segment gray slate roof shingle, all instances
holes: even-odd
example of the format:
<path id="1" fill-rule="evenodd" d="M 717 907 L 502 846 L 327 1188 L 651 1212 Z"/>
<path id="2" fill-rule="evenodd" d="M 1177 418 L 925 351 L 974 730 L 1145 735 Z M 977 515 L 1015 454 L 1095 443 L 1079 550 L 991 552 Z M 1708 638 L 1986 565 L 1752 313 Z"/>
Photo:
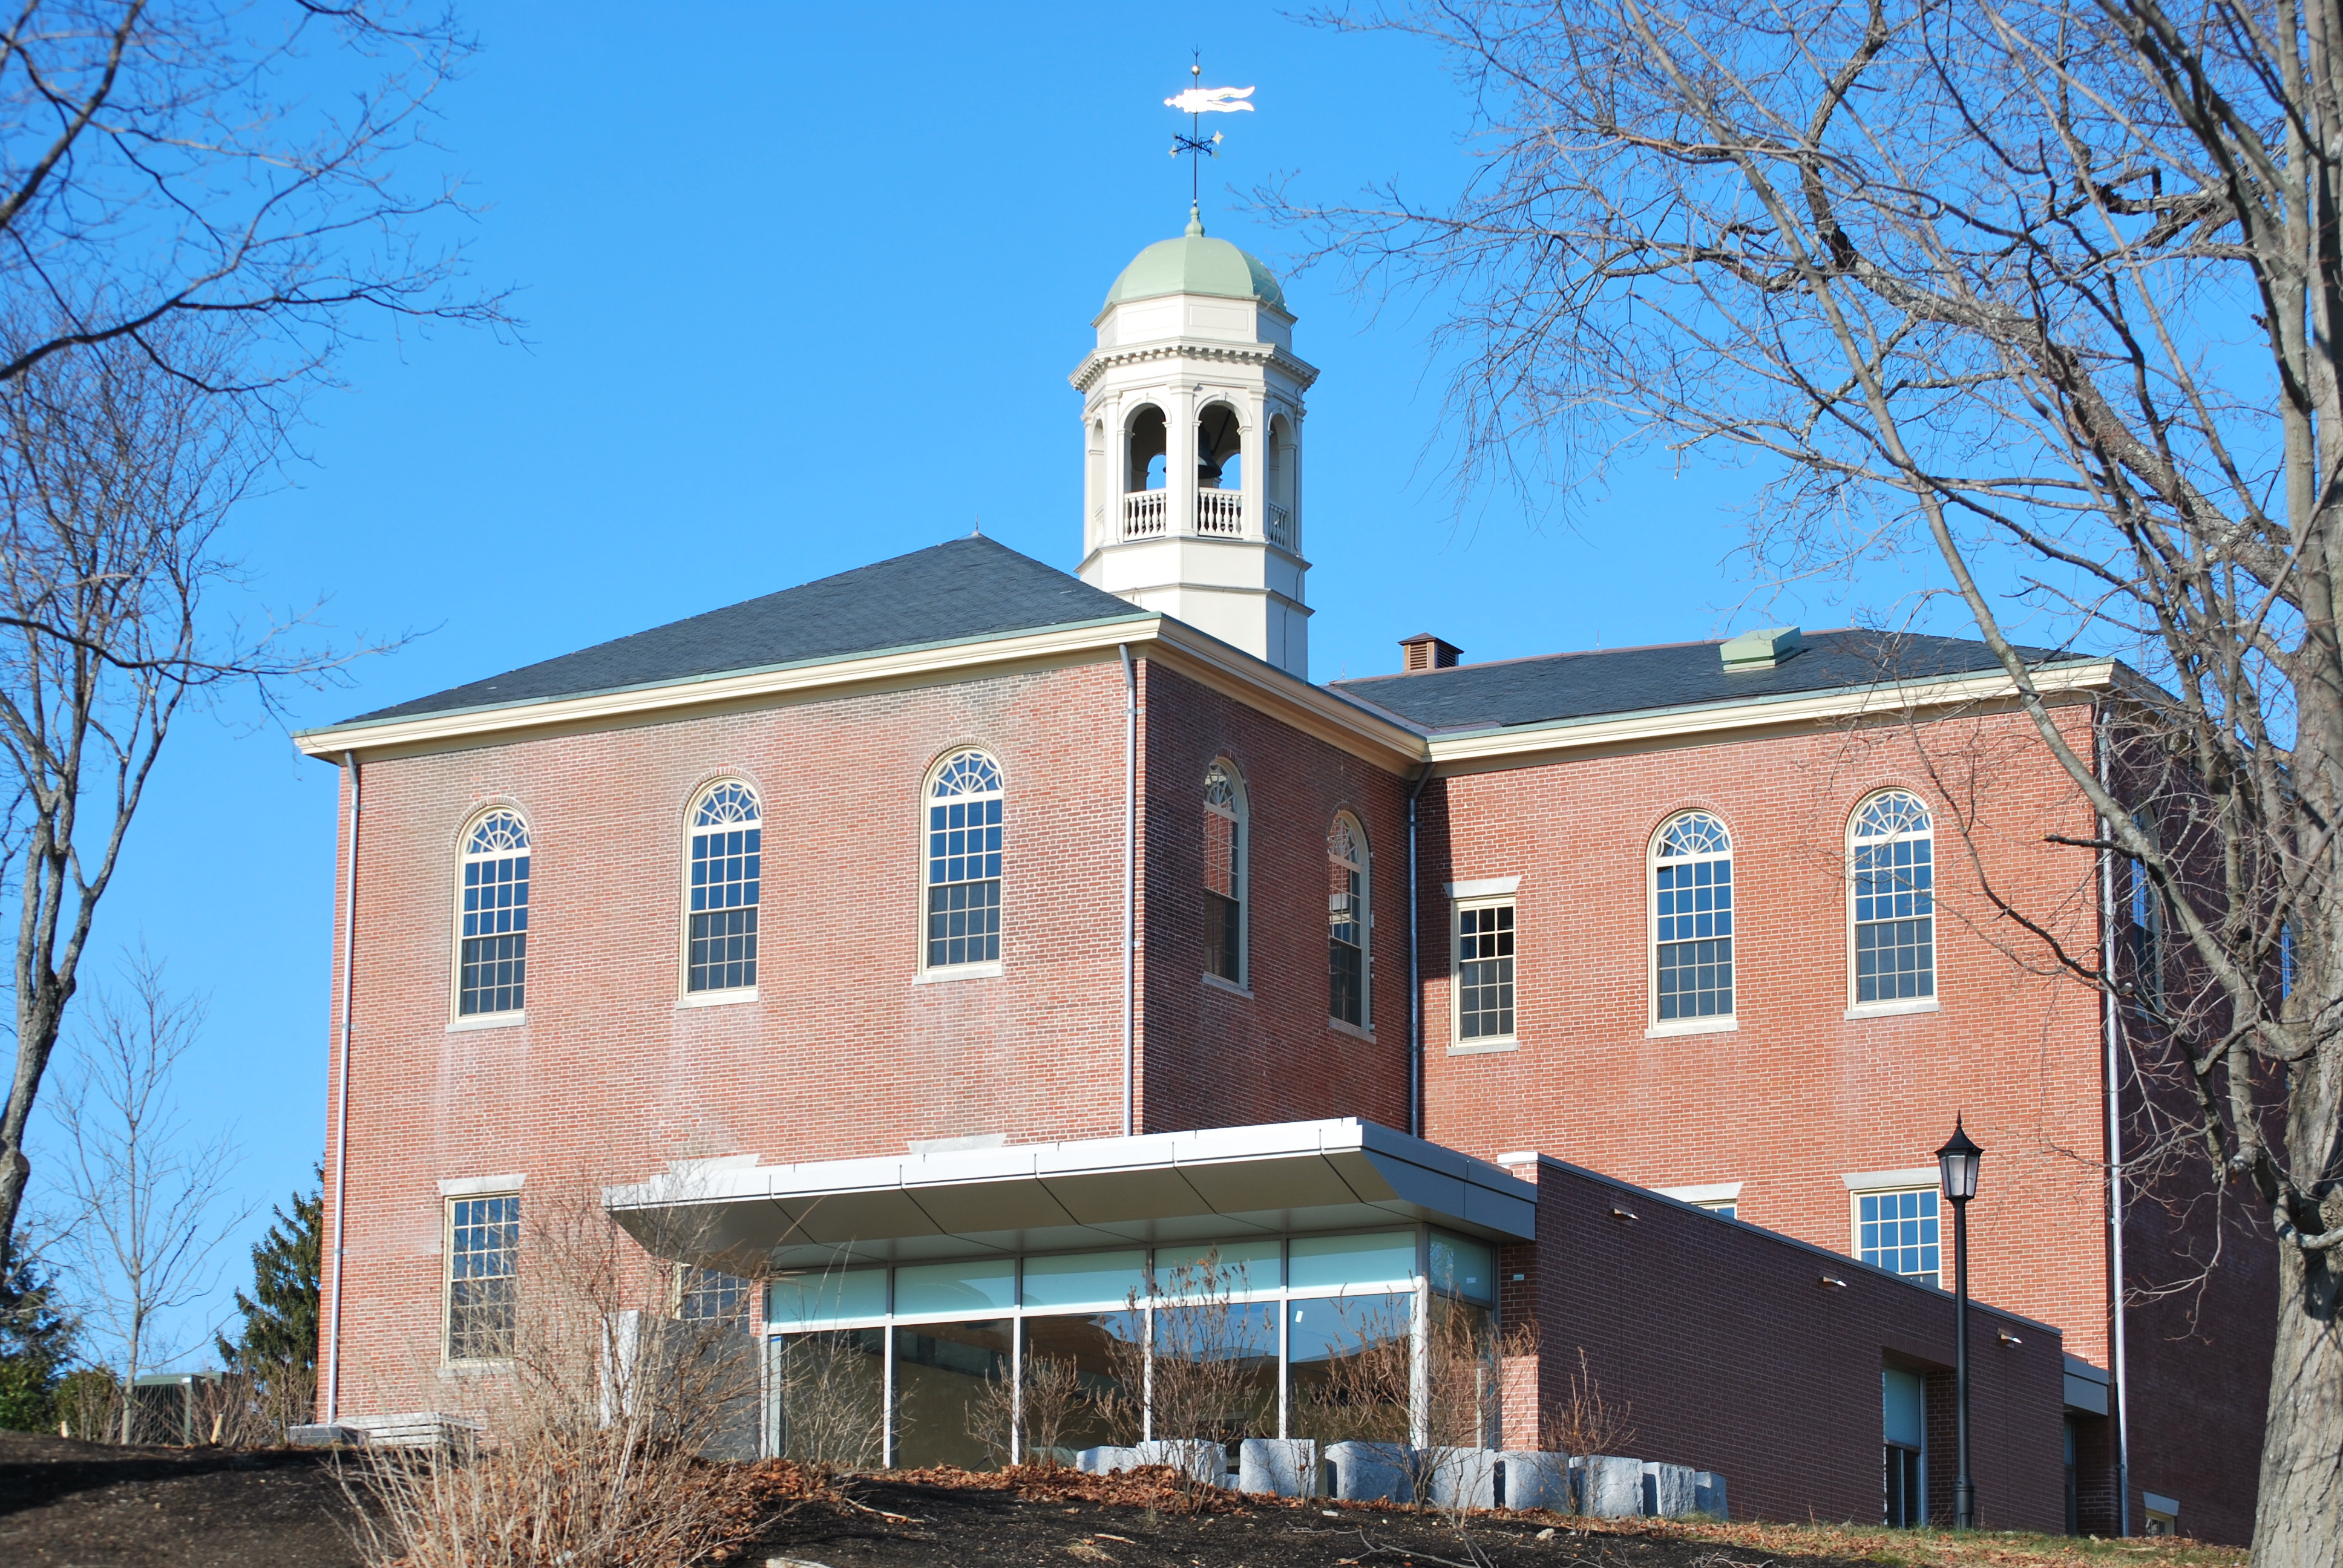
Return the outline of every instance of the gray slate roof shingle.
<path id="1" fill-rule="evenodd" d="M 1990 671 L 1998 666 L 1981 642 L 1931 636 L 1843 629 L 1806 634 L 1802 650 L 1769 669 L 1726 672 L 1716 641 L 1554 655 L 1336 682 L 1330 689 L 1434 732 L 1493 729 L 1871 686 L 1878 683 Z M 2045 649 L 2021 648 L 2029 662 L 2056 661 L 2060 656 Z"/>
<path id="2" fill-rule="evenodd" d="M 986 538 L 968 537 L 795 587 L 359 716 L 347 723 L 371 722 L 672 683 L 789 664 L 1044 630 L 1057 627 L 1144 618 L 1151 613 Z"/>

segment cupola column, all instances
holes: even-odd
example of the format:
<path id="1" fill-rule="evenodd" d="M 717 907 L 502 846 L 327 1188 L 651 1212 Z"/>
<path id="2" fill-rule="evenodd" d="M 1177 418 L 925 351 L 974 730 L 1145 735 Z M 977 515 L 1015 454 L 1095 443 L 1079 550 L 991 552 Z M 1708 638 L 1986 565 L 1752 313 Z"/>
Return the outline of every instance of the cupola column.
<path id="1" fill-rule="evenodd" d="M 1198 400 L 1192 386 L 1182 385 L 1169 388 L 1166 411 L 1168 417 L 1166 480 L 1170 534 L 1190 537 L 1196 532 L 1197 499 L 1197 427 Z"/>

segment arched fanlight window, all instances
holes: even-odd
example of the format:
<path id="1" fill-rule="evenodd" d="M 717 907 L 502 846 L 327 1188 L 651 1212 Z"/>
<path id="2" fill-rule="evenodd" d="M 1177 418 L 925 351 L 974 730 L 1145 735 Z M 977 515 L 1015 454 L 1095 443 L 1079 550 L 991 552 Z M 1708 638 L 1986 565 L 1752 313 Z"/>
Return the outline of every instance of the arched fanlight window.
<path id="1" fill-rule="evenodd" d="M 1872 797 L 1857 810 L 1851 824 L 1851 879 L 1854 1000 L 1855 1006 L 1932 999 L 1936 994 L 1933 907 L 1933 825 L 1927 808 L 1915 794 L 1892 789 Z"/>
<path id="2" fill-rule="evenodd" d="M 927 792 L 927 892 L 926 966 L 930 969 L 1000 961 L 1004 792 L 998 763 L 982 752 L 969 749 L 950 757 L 936 772 Z"/>
<path id="3" fill-rule="evenodd" d="M 1327 838 L 1329 885 L 1328 919 L 1330 1016 L 1335 1020 L 1363 1029 L 1368 1020 L 1366 943 L 1371 928 L 1368 851 L 1362 830 L 1349 815 L 1335 818 Z"/>
<path id="4" fill-rule="evenodd" d="M 1207 972 L 1236 984 L 1243 984 L 1245 875 L 1245 801 L 1234 769 L 1224 761 L 1215 761 L 1206 774 L 1203 806 L 1203 878 L 1205 896 L 1205 961 Z"/>
<path id="5" fill-rule="evenodd" d="M 761 809 L 756 792 L 744 783 L 728 780 L 709 788 L 698 800 L 689 817 L 690 869 L 687 955 L 687 991 L 696 993 L 751 990 L 757 985 L 757 951 L 761 877 Z"/>
<path id="6" fill-rule="evenodd" d="M 529 896 L 529 838 L 521 818 L 508 810 L 497 810 L 480 818 L 465 836 L 461 869 L 457 1011 L 460 1017 L 519 1011 L 524 1008 Z"/>
<path id="7" fill-rule="evenodd" d="M 1734 1013 L 1732 849 L 1730 835 L 1719 818 L 1696 810 L 1672 819 L 1654 839 L 1652 856 L 1653 960 L 1656 1022 L 1731 1019 Z"/>

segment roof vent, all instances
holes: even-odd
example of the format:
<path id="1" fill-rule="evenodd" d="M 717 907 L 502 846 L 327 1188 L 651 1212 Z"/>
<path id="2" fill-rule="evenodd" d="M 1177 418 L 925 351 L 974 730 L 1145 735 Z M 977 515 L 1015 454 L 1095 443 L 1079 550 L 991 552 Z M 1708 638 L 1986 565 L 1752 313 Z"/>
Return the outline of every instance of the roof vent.
<path id="1" fill-rule="evenodd" d="M 1428 633 L 1423 633 L 1402 640 L 1405 672 L 1413 672 L 1454 667 L 1461 661 L 1461 648 Z"/>
<path id="2" fill-rule="evenodd" d="M 1753 630 L 1740 634 L 1722 643 L 1721 653 L 1724 667 L 1726 671 L 1767 669 L 1785 661 L 1802 649 L 1800 628 L 1792 626 Z"/>

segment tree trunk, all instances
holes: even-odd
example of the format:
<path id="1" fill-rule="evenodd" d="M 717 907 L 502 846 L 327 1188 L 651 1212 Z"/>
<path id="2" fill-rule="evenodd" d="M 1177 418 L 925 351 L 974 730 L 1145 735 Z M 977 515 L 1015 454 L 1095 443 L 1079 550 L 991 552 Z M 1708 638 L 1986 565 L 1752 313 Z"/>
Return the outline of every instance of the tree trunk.
<path id="1" fill-rule="evenodd" d="M 2343 1260 L 2333 1251 L 2308 1254 L 2293 1245 L 2280 1244 L 2280 1302 L 2254 1538 L 2254 1568 L 2334 1568 L 2335 1542 L 2343 1538 L 2343 1324 L 2338 1321 L 2343 1304 Z"/>

